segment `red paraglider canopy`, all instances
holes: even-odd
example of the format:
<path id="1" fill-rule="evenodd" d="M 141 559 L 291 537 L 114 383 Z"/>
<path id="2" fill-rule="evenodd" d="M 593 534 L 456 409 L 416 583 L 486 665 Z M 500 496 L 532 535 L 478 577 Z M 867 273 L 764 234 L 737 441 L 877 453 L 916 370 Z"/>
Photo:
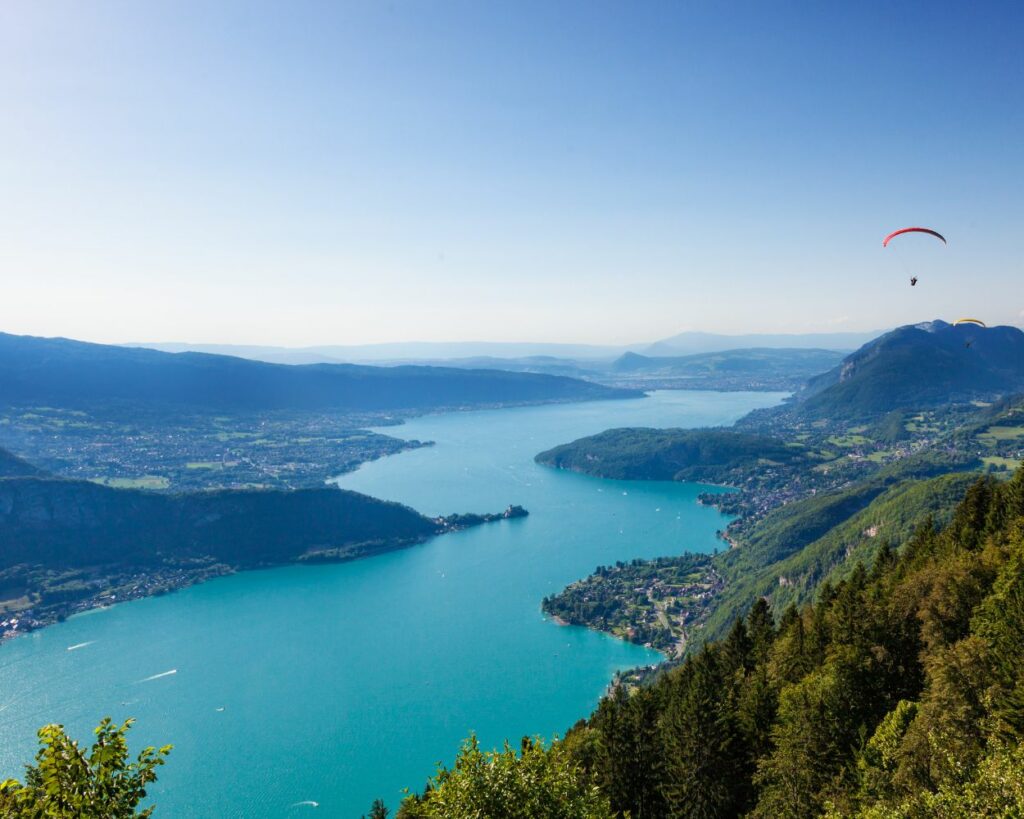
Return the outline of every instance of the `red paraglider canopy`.
<path id="1" fill-rule="evenodd" d="M 909 227 L 897 230 L 887 235 L 883 241 L 883 247 L 886 247 L 891 239 L 899 235 L 912 232 L 919 232 L 931 235 L 939 239 L 945 244 L 947 244 L 946 239 L 941 234 L 934 230 L 922 227 Z"/>

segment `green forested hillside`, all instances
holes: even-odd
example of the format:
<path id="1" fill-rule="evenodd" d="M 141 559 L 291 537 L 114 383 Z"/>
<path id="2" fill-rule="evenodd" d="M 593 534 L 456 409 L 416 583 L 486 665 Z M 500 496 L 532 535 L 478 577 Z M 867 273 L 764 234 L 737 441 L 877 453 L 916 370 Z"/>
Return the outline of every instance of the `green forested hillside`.
<path id="1" fill-rule="evenodd" d="M 684 480 L 726 483 L 761 465 L 794 464 L 806 460 L 801 449 L 786 446 L 782 441 L 767 436 L 722 429 L 675 429 L 621 428 L 580 439 L 538 454 L 536 460 L 543 464 L 608 478 L 660 480 Z"/>
<path id="2" fill-rule="evenodd" d="M 967 488 L 977 477 L 977 473 L 955 473 L 925 480 L 907 480 L 886 488 L 875 482 L 853 488 L 832 498 L 817 498 L 783 507 L 770 515 L 754 531 L 750 543 L 716 556 L 715 563 L 725 579 L 721 593 L 715 600 L 705 626 L 703 638 L 722 637 L 736 617 L 745 613 L 755 599 L 766 598 L 778 612 L 789 605 L 810 602 L 822 581 L 847 577 L 857 565 L 870 563 L 883 544 L 903 542 L 920 522 L 929 518 L 940 525 L 946 522 Z"/>
<path id="3" fill-rule="evenodd" d="M 426 537 L 439 529 L 435 522 L 406 507 L 337 488 L 297 490 L 291 492 L 230 490 L 182 495 L 163 495 L 133 490 L 110 489 L 90 482 L 41 478 L 0 479 L 0 569 L 27 562 L 62 568 L 114 563 L 142 566 L 206 556 L 232 564 L 249 566 L 295 559 L 313 554 Z"/>
<path id="4" fill-rule="evenodd" d="M 884 540 L 871 562 L 857 560 L 846 578 L 822 586 L 814 603 L 773 613 L 763 598 L 720 640 L 709 644 L 681 665 L 631 693 L 620 687 L 549 752 L 524 741 L 523 753 L 489 756 L 468 745 L 451 770 L 443 769 L 427 791 L 406 801 L 400 817 L 534 816 L 631 817 L 635 819 L 690 817 L 858 817 L 862 818 L 1024 816 L 1024 470 L 1005 484 L 985 477 L 972 484 L 943 529 L 927 521 L 892 547 Z M 569 812 L 550 807 L 529 814 L 518 811 L 517 787 L 547 781 L 556 781 Z M 903 490 L 927 494 L 934 486 Z M 901 504 L 895 493 L 886 502 Z"/>

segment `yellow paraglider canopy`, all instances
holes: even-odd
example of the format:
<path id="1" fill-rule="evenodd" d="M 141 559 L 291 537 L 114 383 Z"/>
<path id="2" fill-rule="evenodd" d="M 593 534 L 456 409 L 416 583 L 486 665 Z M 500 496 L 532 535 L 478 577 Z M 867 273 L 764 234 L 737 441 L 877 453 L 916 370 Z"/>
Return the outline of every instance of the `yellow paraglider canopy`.
<path id="1" fill-rule="evenodd" d="M 954 322 L 953 326 L 958 326 L 962 324 L 973 324 L 979 326 L 983 328 L 987 328 L 987 325 L 982 321 L 978 319 L 972 318 L 960 318 Z"/>

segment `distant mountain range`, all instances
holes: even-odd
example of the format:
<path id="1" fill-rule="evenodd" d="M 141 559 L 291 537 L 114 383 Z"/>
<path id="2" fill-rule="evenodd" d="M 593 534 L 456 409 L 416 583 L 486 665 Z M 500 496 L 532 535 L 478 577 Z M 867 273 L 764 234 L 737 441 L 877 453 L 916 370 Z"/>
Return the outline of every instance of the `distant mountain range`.
<path id="1" fill-rule="evenodd" d="M 295 348 L 277 346 L 213 344 L 173 342 L 134 342 L 123 346 L 148 348 L 168 352 L 202 352 L 221 355 L 229 355 L 275 363 L 299 364 L 322 363 L 370 363 L 433 362 L 467 358 L 510 359 L 540 356 L 588 360 L 613 358 L 625 351 L 628 347 L 574 344 L 516 342 L 404 342 L 358 345 L 325 345 Z"/>
<path id="2" fill-rule="evenodd" d="M 835 350 L 808 348 L 753 348 L 731 350 L 682 356 L 650 356 L 626 353 L 611 364 L 611 371 L 619 375 L 638 374 L 672 376 L 683 378 L 701 379 L 711 377 L 725 377 L 771 379 L 781 379 L 798 384 L 835 366 L 843 359 L 843 353 Z"/>
<path id="3" fill-rule="evenodd" d="M 852 418 L 872 415 L 898 409 L 916 409 L 1016 392 L 1024 390 L 1024 332 L 1013 326 L 982 328 L 971 325 L 954 326 L 937 320 L 931 322 L 900 327 L 865 345 L 828 372 L 812 378 L 797 398 L 796 410 L 808 415 Z"/>
<path id="4" fill-rule="evenodd" d="M 344 364 L 323 364 L 290 366 L 201 353 L 169 353 L 146 349 L 87 343 L 58 338 L 43 338 L 0 334 L 0 402 L 74 408 L 116 404 L 152 407 L 162 411 L 184 408 L 224 411 L 307 410 L 374 411 L 436 409 L 636 397 L 640 391 L 619 389 L 555 375 L 417 366 L 379 367 Z"/>
<path id="5" fill-rule="evenodd" d="M 813 348 L 848 351 L 856 349 L 883 331 L 854 333 L 772 334 L 731 335 L 697 332 L 685 332 L 662 340 L 625 345 L 599 345 L 516 342 L 404 342 L 362 345 L 324 345 L 295 348 L 261 345 L 228 345 L 174 342 L 135 342 L 123 346 L 148 348 L 169 352 L 199 352 L 235 356 L 274 363 L 300 364 L 323 363 L 374 363 L 446 362 L 469 359 L 488 360 L 493 368 L 510 369 L 498 362 L 543 357 L 576 362 L 584 368 L 596 361 L 609 361 L 628 352 L 652 356 L 678 356 L 747 348 Z"/>
<path id="6" fill-rule="evenodd" d="M 382 366 L 416 365 L 465 369 L 486 369 L 543 374 L 560 375 L 569 377 L 593 379 L 607 369 L 612 359 L 598 359 L 564 358 L 546 355 L 527 356 L 506 358 L 490 356 L 477 356 L 465 358 L 437 359 L 411 359 L 399 361 L 379 362 Z"/>
<path id="7" fill-rule="evenodd" d="M 854 350 L 880 335 L 882 331 L 858 332 L 793 334 L 760 334 L 730 335 L 696 332 L 686 332 L 655 342 L 642 351 L 646 356 L 672 356 L 750 348 L 813 348 L 829 350 Z"/>

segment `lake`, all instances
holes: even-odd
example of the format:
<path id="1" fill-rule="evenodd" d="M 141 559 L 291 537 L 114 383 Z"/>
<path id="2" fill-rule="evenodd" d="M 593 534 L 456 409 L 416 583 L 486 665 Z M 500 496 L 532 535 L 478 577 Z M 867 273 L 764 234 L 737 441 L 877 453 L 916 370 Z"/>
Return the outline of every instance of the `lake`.
<path id="1" fill-rule="evenodd" d="M 718 548 L 715 532 L 727 522 L 716 510 L 695 503 L 703 485 L 602 480 L 540 467 L 531 460 L 537 452 L 584 435 L 620 426 L 692 427 L 729 423 L 753 409 L 778 403 L 780 393 L 657 392 L 645 399 L 465 412 L 423 417 L 381 432 L 436 444 L 373 462 L 337 480 L 344 487 L 408 504 L 427 514 L 500 511 L 510 504 L 525 505 L 531 515 L 436 538 L 421 546 L 347 564 L 292 567 L 238 574 L 167 595 L 93 611 L 0 646 L 0 777 L 21 776 L 20 765 L 35 755 L 35 730 L 47 722 L 61 722 L 86 745 L 100 717 L 137 718 L 131 745 L 174 743 L 175 749 L 152 790 L 159 817 L 280 817 L 305 815 L 318 802 L 317 816 L 359 817 L 377 796 L 396 808 L 404 786 L 420 789 L 438 761 L 450 762 L 461 741 L 473 730 L 487 747 L 528 734 L 549 737 L 590 713 L 616 670 L 657 662 L 659 654 L 580 628 L 556 626 L 540 613 L 540 600 L 605 563 Z"/>

